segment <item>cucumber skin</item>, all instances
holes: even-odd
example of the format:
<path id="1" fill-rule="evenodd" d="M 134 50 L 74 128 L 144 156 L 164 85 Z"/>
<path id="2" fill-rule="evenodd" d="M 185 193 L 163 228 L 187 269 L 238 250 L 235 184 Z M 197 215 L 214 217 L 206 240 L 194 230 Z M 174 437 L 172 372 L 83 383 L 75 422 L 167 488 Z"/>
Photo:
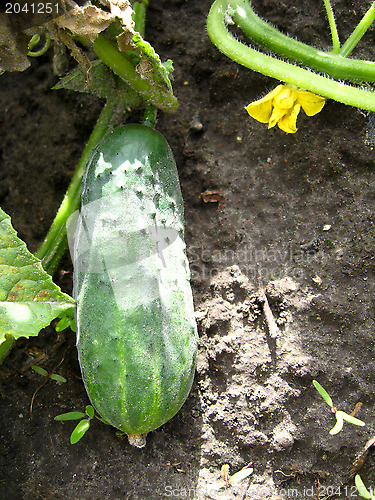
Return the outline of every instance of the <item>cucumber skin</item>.
<path id="1" fill-rule="evenodd" d="M 87 166 L 83 184 L 81 214 L 88 214 L 85 230 L 82 215 L 78 223 L 74 251 L 74 261 L 81 264 L 74 267 L 74 280 L 73 295 L 77 302 L 76 316 L 78 357 L 85 386 L 92 404 L 104 421 L 130 435 L 146 433 L 162 425 L 178 412 L 188 395 L 194 378 L 198 340 L 183 232 L 183 204 L 176 165 L 171 150 L 162 135 L 153 129 L 140 125 L 126 125 L 113 130 L 103 139 Z M 155 226 L 164 238 L 169 236 L 171 241 L 164 242 L 161 253 L 155 251 L 155 243 L 149 233 Z M 90 225 L 88 245 L 87 220 Z"/>

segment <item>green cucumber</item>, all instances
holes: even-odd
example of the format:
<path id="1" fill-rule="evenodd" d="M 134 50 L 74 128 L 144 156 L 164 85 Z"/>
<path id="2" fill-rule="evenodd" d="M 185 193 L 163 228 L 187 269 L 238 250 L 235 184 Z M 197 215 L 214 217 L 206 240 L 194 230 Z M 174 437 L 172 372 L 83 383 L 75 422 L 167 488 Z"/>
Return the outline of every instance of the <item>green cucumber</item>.
<path id="1" fill-rule="evenodd" d="M 89 161 L 83 181 L 82 206 L 76 229 L 74 247 L 74 296 L 77 302 L 76 320 L 78 357 L 86 390 L 93 406 L 105 422 L 128 434 L 129 441 L 139 447 L 144 446 L 146 433 L 159 427 L 176 414 L 189 394 L 194 376 L 198 340 L 190 284 L 190 275 L 184 240 L 183 219 L 183 204 L 176 165 L 171 149 L 162 135 L 149 127 L 133 124 L 118 127 L 105 136 Z"/>

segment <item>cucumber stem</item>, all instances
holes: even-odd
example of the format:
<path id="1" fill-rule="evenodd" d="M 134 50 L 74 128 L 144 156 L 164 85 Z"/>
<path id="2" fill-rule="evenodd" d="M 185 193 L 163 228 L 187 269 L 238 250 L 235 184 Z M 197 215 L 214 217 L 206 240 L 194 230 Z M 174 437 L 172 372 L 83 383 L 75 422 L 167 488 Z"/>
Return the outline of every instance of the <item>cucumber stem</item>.
<path id="1" fill-rule="evenodd" d="M 145 33 L 146 12 L 148 5 L 148 0 L 143 0 L 133 3 L 135 29 L 143 38 Z M 143 125 L 155 128 L 157 115 L 157 108 L 151 104 L 146 107 L 142 121 Z"/>
<path id="2" fill-rule="evenodd" d="M 106 103 L 87 143 L 66 193 L 48 233 L 41 245 L 35 253 L 35 256 L 41 260 L 43 267 L 49 274 L 53 275 L 68 245 L 66 231 L 66 223 L 68 218 L 73 212 L 79 208 L 80 204 L 81 184 L 86 165 L 94 149 L 107 130 L 118 102 L 117 98 L 110 98 Z"/>
<path id="3" fill-rule="evenodd" d="M 143 433 L 141 434 L 127 434 L 128 440 L 130 445 L 134 446 L 138 448 L 142 448 L 145 447 L 146 443 L 146 439 L 147 433 Z"/>
<path id="4" fill-rule="evenodd" d="M 133 8 L 134 14 L 133 18 L 135 25 L 135 30 L 143 37 L 144 37 L 145 31 L 145 21 L 146 11 L 148 4 L 148 0 L 144 0 L 146 1 L 138 1 L 133 4 Z"/>
<path id="5" fill-rule="evenodd" d="M 149 80 L 141 76 L 136 70 L 132 63 L 122 54 L 118 51 L 116 45 L 103 34 L 101 33 L 96 38 L 91 48 L 94 52 L 112 71 L 126 82 L 143 97 L 147 101 L 165 112 L 169 113 L 174 112 L 178 106 L 177 98 L 167 89 L 162 85 Z M 86 46 L 90 48 L 90 43 L 82 37 L 78 39 Z"/>
<path id="6" fill-rule="evenodd" d="M 357 26 L 342 46 L 340 50 L 340 54 L 345 57 L 349 56 L 350 54 L 366 32 L 371 25 L 375 19 L 375 0 L 373 3 Z"/>
<path id="7" fill-rule="evenodd" d="M 117 97 L 107 101 L 100 115 L 79 161 L 75 172 L 55 218 L 43 242 L 34 255 L 42 261 L 43 268 L 52 276 L 68 246 L 66 231 L 66 224 L 67 220 L 72 213 L 80 207 L 81 184 L 86 165 L 91 155 L 93 150 L 104 135 L 111 121 L 115 109 L 118 104 Z M 13 337 L 10 337 L 0 344 L 0 365 L 12 348 L 16 341 Z"/>
<path id="8" fill-rule="evenodd" d="M 215 12 L 221 3 L 224 6 L 228 7 L 228 11 L 235 23 L 249 38 L 278 55 L 285 58 L 302 64 L 307 67 L 338 80 L 375 82 L 375 62 L 358 59 L 351 59 L 347 58 L 349 48 L 346 42 L 338 53 L 332 52 L 326 52 L 310 46 L 281 33 L 274 27 L 262 19 L 256 14 L 247 0 L 227 0 L 223 3 L 215 2 L 213 6 Z M 375 15 L 375 8 L 366 17 L 364 24 L 368 29 L 371 17 Z M 356 39 L 355 44 L 360 40 Z"/>
<path id="9" fill-rule="evenodd" d="M 156 121 L 157 115 L 157 108 L 151 105 L 146 108 L 143 116 L 142 123 L 144 125 L 153 128 L 155 128 Z"/>
<path id="10" fill-rule="evenodd" d="M 340 52 L 340 45 L 338 33 L 333 11 L 330 1 L 331 0 L 323 0 L 325 7 L 329 24 L 331 32 L 332 42 L 332 53 L 337 54 L 341 53 Z"/>

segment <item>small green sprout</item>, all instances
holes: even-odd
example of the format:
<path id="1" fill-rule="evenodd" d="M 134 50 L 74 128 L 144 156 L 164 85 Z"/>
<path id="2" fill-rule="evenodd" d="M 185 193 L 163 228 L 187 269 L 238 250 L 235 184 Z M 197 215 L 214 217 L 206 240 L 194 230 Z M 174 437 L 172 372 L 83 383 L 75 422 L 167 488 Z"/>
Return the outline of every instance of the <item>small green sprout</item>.
<path id="1" fill-rule="evenodd" d="M 45 377 L 45 379 L 41 385 L 37 388 L 32 397 L 30 405 L 30 416 L 32 420 L 32 416 L 33 408 L 34 401 L 39 390 L 50 380 L 55 380 L 56 382 L 63 383 L 67 382 L 67 381 L 63 376 L 53 373 L 49 374 L 45 369 L 40 367 L 36 365 L 32 365 L 31 368 L 37 373 Z M 62 360 L 59 365 L 54 369 L 58 368 L 62 362 Z"/>
<path id="2" fill-rule="evenodd" d="M 355 484 L 359 494 L 364 498 L 372 500 L 375 500 L 375 496 L 372 493 L 372 488 L 370 488 L 370 491 L 368 491 L 358 473 L 355 477 Z"/>
<path id="3" fill-rule="evenodd" d="M 85 409 L 85 413 L 76 411 L 74 412 L 69 412 L 55 416 L 53 420 L 60 421 L 79 420 L 81 421 L 77 424 L 70 437 L 70 443 L 75 444 L 83 437 L 86 432 L 90 427 L 90 421 L 94 418 L 95 414 L 94 408 L 89 404 Z"/>
<path id="4" fill-rule="evenodd" d="M 72 310 L 65 311 L 57 317 L 61 320 L 57 322 L 57 323 L 55 327 L 56 332 L 60 332 L 66 329 L 66 328 L 70 327 L 73 332 L 76 332 L 76 324 L 74 314 L 74 309 L 70 309 Z"/>
<path id="5" fill-rule="evenodd" d="M 313 384 L 316 389 L 322 397 L 326 403 L 330 406 L 331 412 L 335 414 L 336 420 L 336 425 L 328 432 L 333 436 L 341 431 L 343 427 L 344 420 L 355 425 L 360 426 L 364 426 L 365 424 L 364 422 L 342 411 L 336 409 L 333 404 L 332 400 L 325 389 L 315 380 L 313 380 Z"/>
<path id="6" fill-rule="evenodd" d="M 67 382 L 67 381 L 63 376 L 53 373 L 49 374 L 46 370 L 36 365 L 32 365 L 31 368 L 37 373 L 52 380 L 63 383 Z"/>
<path id="7" fill-rule="evenodd" d="M 244 467 L 239 471 L 234 474 L 228 479 L 229 484 L 235 484 L 240 482 L 247 478 L 253 471 L 253 468 L 250 467 L 251 463 L 248 464 L 248 465 Z"/>

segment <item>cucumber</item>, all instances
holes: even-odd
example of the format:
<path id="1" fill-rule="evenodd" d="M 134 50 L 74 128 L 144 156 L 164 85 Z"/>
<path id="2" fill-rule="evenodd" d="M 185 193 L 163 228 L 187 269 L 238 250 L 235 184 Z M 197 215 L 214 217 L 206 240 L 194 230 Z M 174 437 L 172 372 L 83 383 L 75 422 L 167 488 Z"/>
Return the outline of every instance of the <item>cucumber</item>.
<path id="1" fill-rule="evenodd" d="M 198 340 L 184 239 L 183 216 L 183 203 L 175 161 L 172 152 L 163 136 L 151 128 L 141 125 L 132 124 L 116 128 L 104 137 L 88 163 L 83 182 L 81 212 L 77 222 L 73 256 L 74 269 L 73 294 L 77 302 L 76 316 L 78 357 L 86 390 L 93 406 L 105 422 L 128 434 L 130 443 L 140 447 L 145 445 L 144 435 L 165 423 L 178 412 L 190 392 L 194 376 Z"/>

